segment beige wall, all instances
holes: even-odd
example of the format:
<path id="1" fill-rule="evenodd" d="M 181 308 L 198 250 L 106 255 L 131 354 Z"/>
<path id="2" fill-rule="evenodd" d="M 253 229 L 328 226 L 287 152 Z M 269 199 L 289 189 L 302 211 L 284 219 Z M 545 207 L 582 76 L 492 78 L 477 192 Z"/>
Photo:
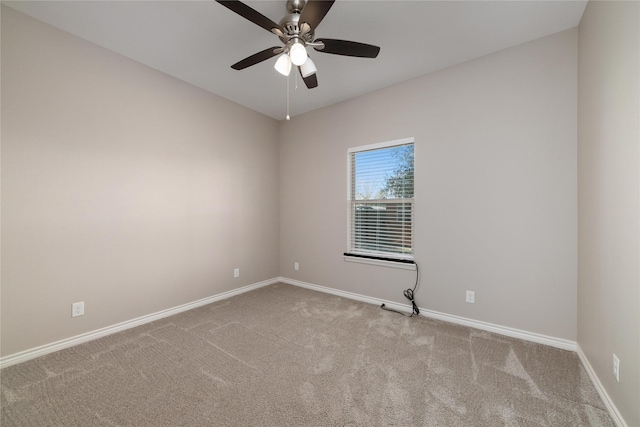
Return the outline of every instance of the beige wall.
<path id="1" fill-rule="evenodd" d="M 280 273 L 284 277 L 392 301 L 406 303 L 401 291 L 413 286 L 415 272 L 342 261 L 347 242 L 347 148 L 408 137 L 415 137 L 416 190 L 415 256 L 423 275 L 415 298 L 420 307 L 569 340 L 576 340 L 576 244 L 577 224 L 576 153 L 577 29 L 534 41 L 311 113 L 295 117 L 280 127 L 281 224 Z M 465 303 L 465 290 L 476 291 L 476 304 Z M 292 269 L 295 261 L 300 262 L 300 271 Z"/>
<path id="2" fill-rule="evenodd" d="M 605 388 L 629 426 L 640 426 L 640 294 L 640 2 L 595 2 L 588 3 L 579 28 L 578 158 L 579 202 L 578 343 Z M 612 353 L 617 354 L 621 362 L 621 381 L 617 383 L 612 374 Z"/>
<path id="3" fill-rule="evenodd" d="M 278 276 L 278 175 L 277 122 L 37 21 L 2 6 L 2 352 L 4 356 Z M 71 319 L 71 302 L 85 301 L 86 316 Z M 241 277 L 233 279 L 234 267 L 241 268 Z"/>

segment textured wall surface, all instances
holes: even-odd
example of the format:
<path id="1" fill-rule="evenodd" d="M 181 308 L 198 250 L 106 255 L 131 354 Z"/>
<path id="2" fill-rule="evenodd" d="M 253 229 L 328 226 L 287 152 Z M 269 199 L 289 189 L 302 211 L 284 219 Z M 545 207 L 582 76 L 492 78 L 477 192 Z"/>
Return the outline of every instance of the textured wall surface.
<path id="1" fill-rule="evenodd" d="M 282 276 L 387 300 L 406 302 L 401 291 L 413 286 L 414 271 L 343 262 L 347 242 L 347 148 L 410 137 L 415 137 L 415 257 L 423 274 L 416 298 L 418 305 L 428 309 L 569 340 L 576 339 L 576 230 L 577 226 L 576 149 L 577 29 L 553 35 L 298 117 L 281 126 L 280 145 L 281 203 L 281 247 L 280 270 Z M 476 291 L 476 304 L 465 304 L 465 290 Z M 300 271 L 292 269 L 295 261 L 300 262 Z"/>
<path id="2" fill-rule="evenodd" d="M 278 276 L 278 173 L 277 122 L 4 7 L 2 21 L 2 356 L 104 327 Z M 71 302 L 85 301 L 85 316 L 71 319 Z M 233 268 L 241 269 L 240 278 L 233 279 Z"/>
<path id="3" fill-rule="evenodd" d="M 579 28 L 579 124 L 578 137 L 579 215 L 578 343 L 608 393 L 629 426 L 640 426 L 640 300 L 640 2 L 596 2 L 588 3 Z M 614 352 L 620 359 L 620 382 L 612 376 L 612 356 Z"/>

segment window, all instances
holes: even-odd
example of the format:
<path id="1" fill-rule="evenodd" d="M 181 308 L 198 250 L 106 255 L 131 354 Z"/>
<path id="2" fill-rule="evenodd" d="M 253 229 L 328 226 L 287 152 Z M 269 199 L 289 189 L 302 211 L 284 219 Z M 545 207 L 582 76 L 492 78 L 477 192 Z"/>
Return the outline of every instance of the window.
<path id="1" fill-rule="evenodd" d="M 413 260 L 414 178 L 414 149 L 413 138 L 400 140 L 349 149 L 349 222 L 348 251 L 347 256 L 353 255 L 362 257 L 401 260 Z"/>

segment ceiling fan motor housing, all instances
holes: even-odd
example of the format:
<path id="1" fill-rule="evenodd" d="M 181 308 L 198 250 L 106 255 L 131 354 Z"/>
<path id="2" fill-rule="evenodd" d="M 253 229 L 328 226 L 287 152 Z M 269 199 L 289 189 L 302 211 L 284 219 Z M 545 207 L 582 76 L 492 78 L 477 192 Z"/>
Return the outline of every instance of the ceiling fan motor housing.
<path id="1" fill-rule="evenodd" d="M 288 0 L 286 6 L 289 13 L 295 13 L 300 14 L 305 4 L 305 0 Z"/>
<path id="2" fill-rule="evenodd" d="M 309 43 L 313 42 L 314 38 L 314 33 L 313 29 L 301 35 L 301 29 L 299 24 L 300 14 L 298 13 L 291 13 L 282 18 L 279 24 L 282 30 L 286 37 L 279 37 L 281 41 L 285 44 L 292 38 L 297 37 L 305 43 Z"/>

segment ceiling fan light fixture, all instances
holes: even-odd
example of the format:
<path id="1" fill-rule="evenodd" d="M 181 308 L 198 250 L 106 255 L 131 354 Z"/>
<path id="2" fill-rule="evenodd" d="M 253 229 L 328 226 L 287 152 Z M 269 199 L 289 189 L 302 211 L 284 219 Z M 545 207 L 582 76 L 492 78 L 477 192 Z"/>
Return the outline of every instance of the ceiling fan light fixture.
<path id="1" fill-rule="evenodd" d="M 307 59 L 307 52 L 305 46 L 296 39 L 289 49 L 289 55 L 292 63 L 297 66 L 303 65 Z"/>
<path id="2" fill-rule="evenodd" d="M 282 54 L 277 60 L 274 68 L 283 75 L 290 77 L 291 69 L 294 65 L 299 68 L 300 73 L 307 88 L 312 89 L 318 87 L 318 82 L 315 65 L 308 56 L 306 47 L 312 47 L 317 51 L 329 54 L 363 58 L 376 58 L 380 51 L 380 47 L 363 43 L 337 39 L 315 39 L 315 30 L 332 7 L 336 0 L 286 0 L 289 13 L 276 23 L 240 0 L 215 0 L 220 4 L 241 17 L 277 36 L 283 45 L 271 47 L 250 56 L 232 65 L 232 69 L 241 70 Z"/>
<path id="3" fill-rule="evenodd" d="M 300 70 L 303 78 L 309 77 L 311 75 L 317 72 L 317 69 L 314 63 L 311 59 L 312 58 L 307 58 L 307 60 L 301 66 Z"/>
<path id="4" fill-rule="evenodd" d="M 279 57 L 274 66 L 275 69 L 281 74 L 287 77 L 290 73 L 292 65 L 292 63 L 289 57 L 290 56 L 285 53 Z"/>

